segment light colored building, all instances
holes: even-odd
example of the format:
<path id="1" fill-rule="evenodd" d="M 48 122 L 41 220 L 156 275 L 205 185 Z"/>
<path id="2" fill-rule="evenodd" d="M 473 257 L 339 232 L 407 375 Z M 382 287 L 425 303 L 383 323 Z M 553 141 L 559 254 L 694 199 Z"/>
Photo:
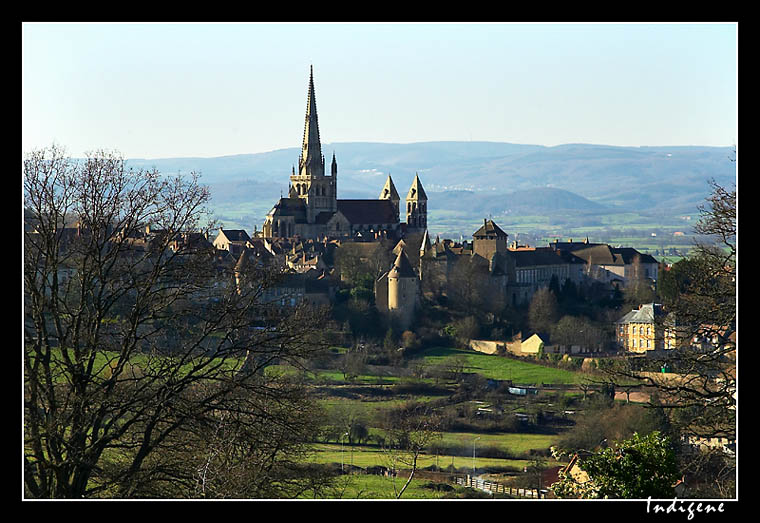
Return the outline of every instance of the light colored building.
<path id="1" fill-rule="evenodd" d="M 243 230 L 236 230 L 220 228 L 219 232 L 216 238 L 214 239 L 213 244 L 216 249 L 228 251 L 236 257 L 240 255 L 245 250 L 250 239 L 249 235 Z"/>
<path id="2" fill-rule="evenodd" d="M 585 264 L 584 273 L 587 278 L 622 289 L 634 282 L 641 281 L 656 282 L 658 278 L 659 262 L 650 255 L 638 252 L 636 249 L 628 247 L 614 247 L 604 244 L 588 244 L 582 245 L 569 243 L 565 248 L 567 252 Z"/>
<path id="3" fill-rule="evenodd" d="M 676 337 L 674 331 L 662 325 L 666 314 L 661 304 L 651 303 L 643 304 L 637 309 L 632 310 L 616 322 L 616 336 L 618 345 L 626 351 L 640 353 L 662 349 L 672 349 L 676 347 Z"/>

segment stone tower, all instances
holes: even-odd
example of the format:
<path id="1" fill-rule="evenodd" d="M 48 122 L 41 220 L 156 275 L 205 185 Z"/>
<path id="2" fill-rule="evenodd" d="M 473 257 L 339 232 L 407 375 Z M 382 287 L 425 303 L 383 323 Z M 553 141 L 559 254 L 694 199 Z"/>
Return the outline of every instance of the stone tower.
<path id="1" fill-rule="evenodd" d="M 507 247 L 508 235 L 497 225 L 492 220 L 484 219 L 484 224 L 473 235 L 473 254 L 479 255 L 488 260 L 492 258 L 494 254 L 502 255 L 506 253 Z"/>
<path id="2" fill-rule="evenodd" d="M 427 229 L 427 197 L 417 174 L 415 176 L 406 198 L 407 211 L 406 216 L 407 230 L 410 232 L 421 232 Z"/>
<path id="3" fill-rule="evenodd" d="M 419 280 L 403 250 L 400 251 L 387 277 L 388 296 L 387 301 L 388 313 L 401 329 L 408 329 L 413 320 L 418 298 L 418 290 Z"/>
<path id="4" fill-rule="evenodd" d="M 396 221 L 399 221 L 400 201 L 400 197 L 391 178 L 390 173 L 380 194 L 379 199 L 382 200 L 390 200 L 393 204 L 395 211 L 395 215 Z"/>
<path id="5" fill-rule="evenodd" d="M 322 154 L 312 68 L 310 70 L 304 132 L 301 153 L 299 157 L 298 170 L 294 168 L 290 177 L 291 187 L 288 194 L 303 199 L 306 207 L 307 223 L 314 223 L 316 216 L 321 212 L 335 212 L 337 208 L 337 165 L 334 153 L 329 177 L 325 173 L 325 160 Z"/>

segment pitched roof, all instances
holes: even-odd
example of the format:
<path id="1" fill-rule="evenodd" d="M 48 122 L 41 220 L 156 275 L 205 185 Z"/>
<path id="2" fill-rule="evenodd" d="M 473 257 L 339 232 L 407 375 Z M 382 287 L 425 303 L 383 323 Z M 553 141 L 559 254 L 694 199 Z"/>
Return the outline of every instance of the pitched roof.
<path id="1" fill-rule="evenodd" d="M 657 260 L 650 255 L 638 252 L 635 248 L 621 247 L 615 248 L 605 244 L 593 244 L 588 247 L 573 250 L 572 255 L 586 262 L 590 262 L 597 265 L 626 265 L 634 263 L 638 257 L 639 263 L 658 263 Z"/>
<path id="2" fill-rule="evenodd" d="M 315 223 L 320 224 L 325 224 L 336 214 L 333 212 L 327 211 L 323 211 L 319 213 L 318 213 L 315 218 Z"/>
<path id="3" fill-rule="evenodd" d="M 393 203 L 389 200 L 337 200 L 337 208 L 346 218 L 352 224 L 366 224 L 373 225 L 395 223 L 398 221 Z"/>
<path id="4" fill-rule="evenodd" d="M 569 262 L 564 259 L 555 251 L 549 248 L 536 248 L 534 249 L 525 249 L 509 250 L 508 252 L 515 261 L 515 267 L 525 267 L 555 265 L 563 265 Z"/>
<path id="5" fill-rule="evenodd" d="M 303 199 L 299 198 L 280 198 L 276 205 L 272 208 L 268 214 L 271 216 L 293 216 L 298 223 L 306 220 L 306 207 Z"/>
<path id="6" fill-rule="evenodd" d="M 655 317 L 663 314 L 662 305 L 653 303 L 642 304 L 639 309 L 635 309 L 626 314 L 617 322 L 618 324 L 635 323 L 654 323 Z"/>
<path id="7" fill-rule="evenodd" d="M 245 242 L 250 240 L 249 236 L 244 230 L 232 229 L 220 229 L 220 234 L 223 234 L 229 241 L 234 242 Z"/>
<path id="8" fill-rule="evenodd" d="M 480 238 L 507 237 L 508 235 L 491 220 L 484 220 L 484 224 L 474 233 L 473 232 L 473 237 Z"/>
<path id="9" fill-rule="evenodd" d="M 658 263 L 656 259 L 649 254 L 641 253 L 634 248 L 626 247 L 620 247 L 611 249 L 622 258 L 625 264 L 635 263 L 637 256 L 640 263 Z"/>

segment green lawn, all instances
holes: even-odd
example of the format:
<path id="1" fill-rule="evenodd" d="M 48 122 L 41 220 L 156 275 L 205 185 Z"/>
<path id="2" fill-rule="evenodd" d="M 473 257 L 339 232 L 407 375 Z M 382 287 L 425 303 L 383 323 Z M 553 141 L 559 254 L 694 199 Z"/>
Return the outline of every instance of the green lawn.
<path id="1" fill-rule="evenodd" d="M 386 499 L 391 500 L 396 499 L 396 492 L 400 491 L 406 481 L 407 477 L 388 477 L 376 475 L 347 475 L 341 476 L 337 479 L 330 495 L 330 499 L 372 499 L 379 500 Z M 432 500 L 441 498 L 445 495 L 445 491 L 438 491 L 427 486 L 431 484 L 429 480 L 415 478 L 405 491 L 401 499 L 406 500 L 428 499 Z M 302 497 L 307 498 L 308 494 Z"/>
<path id="2" fill-rule="evenodd" d="M 440 347 L 426 351 L 422 357 L 429 364 L 440 364 L 453 357 L 462 356 L 466 359 L 467 365 L 465 372 L 477 373 L 487 378 L 501 380 L 512 380 L 515 384 L 532 385 L 538 385 L 542 383 L 561 384 L 571 384 L 581 382 L 583 378 L 582 374 L 562 369 L 553 368 L 500 356 L 484 354 L 471 350 L 465 350 L 453 348 Z"/>
<path id="3" fill-rule="evenodd" d="M 471 447 L 475 443 L 476 456 L 478 447 L 498 447 L 510 451 L 516 455 L 526 455 L 532 449 L 547 449 L 554 444 L 559 437 L 555 435 L 523 433 L 492 433 L 486 434 L 447 432 L 443 434 L 442 443 L 447 444 L 458 444 L 464 446 Z"/>
<path id="4" fill-rule="evenodd" d="M 477 468 L 510 468 L 520 470 L 531 462 L 528 456 L 524 459 L 494 458 L 478 456 L 478 449 L 484 446 L 509 446 L 509 442 L 513 442 L 524 447 L 527 453 L 528 448 L 540 447 L 547 443 L 546 448 L 551 444 L 549 440 L 541 441 L 529 438 L 527 434 L 512 434 L 499 444 L 497 435 L 481 435 L 479 440 L 475 444 L 475 456 L 474 463 L 471 450 L 474 439 L 473 435 L 453 434 L 444 434 L 444 441 L 462 436 L 461 443 L 467 447 L 468 451 L 466 455 L 462 456 L 423 454 L 418 461 L 418 468 L 423 469 L 434 465 L 441 468 L 452 466 L 457 469 L 470 469 L 473 465 Z M 351 465 L 363 468 L 374 466 L 390 466 L 390 457 L 386 452 L 377 446 L 350 445 L 331 444 L 315 444 L 311 461 L 315 463 L 343 463 L 347 469 Z M 525 440 L 521 443 L 519 438 L 524 436 Z"/>

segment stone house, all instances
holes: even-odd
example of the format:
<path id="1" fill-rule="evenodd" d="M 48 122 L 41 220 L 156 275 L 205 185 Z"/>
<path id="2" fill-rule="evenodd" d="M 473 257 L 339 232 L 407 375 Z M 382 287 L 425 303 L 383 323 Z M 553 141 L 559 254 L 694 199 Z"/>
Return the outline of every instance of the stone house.
<path id="1" fill-rule="evenodd" d="M 249 236 L 244 230 L 238 229 L 226 229 L 220 228 L 218 235 L 213 241 L 213 245 L 216 249 L 229 251 L 235 257 L 239 256 L 248 245 L 248 242 L 251 240 Z"/>
<path id="2" fill-rule="evenodd" d="M 616 337 L 618 346 L 629 352 L 644 353 L 660 349 L 672 349 L 676 347 L 676 336 L 674 330 L 664 327 L 663 322 L 666 316 L 666 312 L 661 304 L 651 303 L 640 305 L 638 309 L 632 310 L 616 322 Z"/>

